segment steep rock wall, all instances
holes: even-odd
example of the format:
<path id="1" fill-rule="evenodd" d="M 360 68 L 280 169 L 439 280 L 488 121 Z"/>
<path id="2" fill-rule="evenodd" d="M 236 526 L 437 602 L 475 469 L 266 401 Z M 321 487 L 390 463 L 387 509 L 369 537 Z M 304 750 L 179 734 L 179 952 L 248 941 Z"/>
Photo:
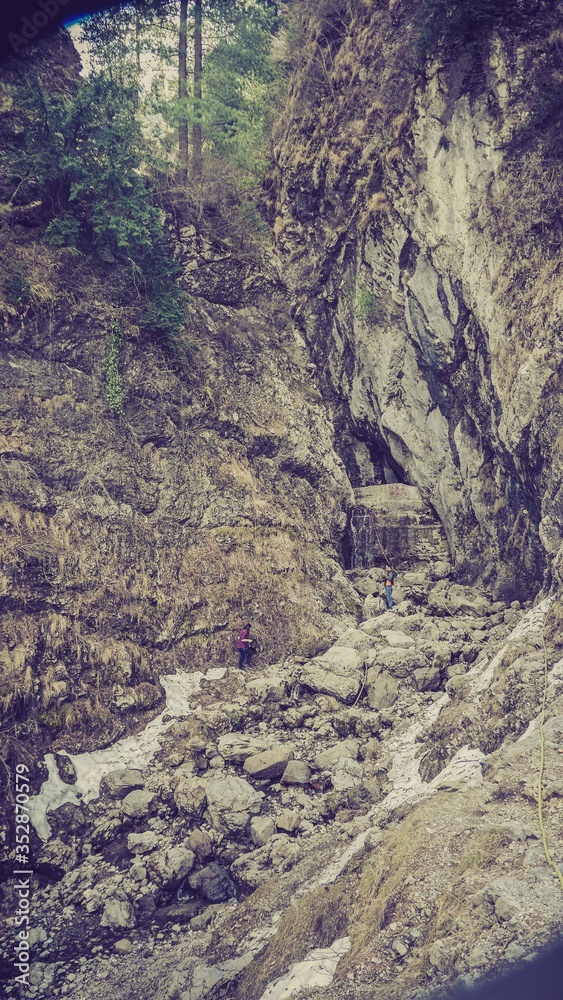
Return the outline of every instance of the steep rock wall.
<path id="1" fill-rule="evenodd" d="M 257 306 L 227 307 L 196 299 L 190 314 L 199 336 L 193 371 L 178 370 L 162 352 L 129 334 L 120 359 L 125 396 L 123 416 L 116 418 L 107 407 L 105 383 L 111 312 L 103 301 L 47 318 L 28 316 L 21 328 L 8 331 L 0 356 L 3 424 L 1 482 L 3 653 L 3 695 L 13 710 L 30 712 L 54 732 L 100 726 L 105 736 L 119 731 L 124 713 L 150 708 L 158 701 L 157 676 L 183 665 L 188 669 L 233 657 L 234 637 L 242 619 L 254 621 L 256 633 L 272 657 L 322 639 L 324 609 L 355 610 L 336 559 L 351 492 L 331 444 L 332 433 L 315 390 L 279 347 L 269 318 Z"/>
<path id="2" fill-rule="evenodd" d="M 0 744 L 3 759 L 10 762 L 26 737 L 38 760 L 46 745 L 85 749 L 110 742 L 164 702 L 159 675 L 234 661 L 237 630 L 249 619 L 267 662 L 293 652 L 313 653 L 326 642 L 328 615 L 354 613 L 357 601 L 339 565 L 340 545 L 353 492 L 333 446 L 333 428 L 288 326 L 283 287 L 257 261 L 214 238 L 212 225 L 200 232 L 182 209 L 170 215 L 170 242 L 183 269 L 182 283 L 191 296 L 186 321 L 187 354 L 183 360 L 162 349 L 156 336 L 142 335 L 119 298 L 130 276 L 125 266 L 45 246 L 36 203 L 8 216 L 2 228 L 0 379 L 0 543 L 3 551 L 0 572 L 0 707 L 4 721 Z M 77 72 L 75 51 L 65 33 L 45 56 L 51 78 L 69 79 Z M 7 140 L 19 135 L 18 76 L 7 69 L 4 80 L 7 96 L 0 125 Z M 107 393 L 110 374 L 122 399 L 122 413 L 112 411 Z M 13 295 L 12 271 L 25 275 L 25 296 Z M 109 363 L 117 326 L 121 345 Z"/>
<path id="3" fill-rule="evenodd" d="M 410 4 L 322 4 L 301 24 L 301 47 L 288 104 L 276 127 L 273 178 L 278 243 L 295 287 L 294 319 L 312 351 L 324 397 L 332 407 L 340 450 L 354 486 L 397 480 L 418 486 L 443 521 L 460 579 L 481 580 L 506 597 L 536 593 L 554 555 L 557 572 L 563 527 L 560 485 L 563 470 L 560 437 L 561 309 L 555 192 L 560 189 L 561 171 L 545 134 L 530 125 L 538 118 L 530 95 L 541 92 L 538 66 L 558 67 L 562 54 L 554 33 L 557 3 L 513 34 L 502 32 L 456 61 L 434 62 L 423 70 L 416 60 L 417 22 Z"/>

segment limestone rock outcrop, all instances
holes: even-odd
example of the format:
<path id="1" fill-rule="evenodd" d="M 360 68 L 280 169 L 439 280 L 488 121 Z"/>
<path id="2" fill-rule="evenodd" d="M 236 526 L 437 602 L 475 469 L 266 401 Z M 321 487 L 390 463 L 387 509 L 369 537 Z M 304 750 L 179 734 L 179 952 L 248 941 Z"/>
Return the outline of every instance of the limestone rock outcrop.
<path id="1" fill-rule="evenodd" d="M 534 596 L 549 566 L 559 580 L 563 537 L 561 424 L 563 400 L 559 384 L 561 353 L 560 245 L 548 245 L 531 219 L 545 211 L 546 227 L 558 232 L 561 176 L 553 129 L 536 111 L 541 66 L 556 68 L 551 56 L 560 4 L 555 4 L 540 25 L 528 19 L 492 34 L 471 54 L 429 60 L 420 76 L 415 53 L 422 28 L 412 3 L 374 11 L 368 5 L 345 17 L 325 49 L 315 48 L 315 31 L 323 35 L 323 18 L 303 20 L 291 101 L 276 128 L 273 177 L 277 240 L 294 297 L 294 321 L 311 353 L 321 391 L 338 414 L 338 447 L 354 487 L 397 482 L 417 487 L 444 527 L 456 570 L 463 582 L 485 581 L 494 593 L 509 599 Z M 303 83 L 317 66 L 316 85 Z M 548 193 L 544 177 L 554 177 Z"/>

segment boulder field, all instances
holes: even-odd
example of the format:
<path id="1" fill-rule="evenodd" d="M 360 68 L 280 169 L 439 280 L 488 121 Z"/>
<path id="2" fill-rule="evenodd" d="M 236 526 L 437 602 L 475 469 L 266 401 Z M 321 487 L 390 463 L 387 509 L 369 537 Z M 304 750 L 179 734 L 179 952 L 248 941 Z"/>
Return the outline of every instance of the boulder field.
<path id="1" fill-rule="evenodd" d="M 63 876 L 57 881 L 34 876 L 30 997 L 114 1000 L 195 1000 L 228 997 L 233 1000 L 322 995 L 328 999 L 424 997 L 453 982 L 468 985 L 533 954 L 553 940 L 563 917 L 563 892 L 542 847 L 537 808 L 541 704 L 546 690 L 542 799 L 550 856 L 556 865 L 563 856 L 562 818 L 563 784 L 563 659 L 553 640 L 558 608 L 550 597 L 533 606 L 490 601 L 484 592 L 417 574 L 415 584 L 403 583 L 398 605 L 387 611 L 377 597 L 365 597 L 363 621 L 334 621 L 339 637 L 323 654 L 239 671 L 236 664 L 203 678 L 188 710 L 170 720 L 156 753 L 143 768 L 116 768 L 103 776 L 95 796 L 72 782 L 80 757 L 66 757 L 65 780 L 80 794 L 47 814 L 51 834 L 37 849 L 37 860 Z"/>

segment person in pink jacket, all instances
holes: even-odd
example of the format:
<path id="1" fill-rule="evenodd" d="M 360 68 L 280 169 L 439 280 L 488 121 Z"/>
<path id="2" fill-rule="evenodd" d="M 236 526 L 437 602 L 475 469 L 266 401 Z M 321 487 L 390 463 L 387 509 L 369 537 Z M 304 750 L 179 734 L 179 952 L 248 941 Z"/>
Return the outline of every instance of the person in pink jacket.
<path id="1" fill-rule="evenodd" d="M 253 640 L 250 636 L 251 623 L 248 623 L 240 630 L 237 643 L 237 648 L 239 652 L 239 660 L 238 667 L 243 670 L 246 665 L 250 665 L 252 655 L 255 651 L 252 646 Z"/>

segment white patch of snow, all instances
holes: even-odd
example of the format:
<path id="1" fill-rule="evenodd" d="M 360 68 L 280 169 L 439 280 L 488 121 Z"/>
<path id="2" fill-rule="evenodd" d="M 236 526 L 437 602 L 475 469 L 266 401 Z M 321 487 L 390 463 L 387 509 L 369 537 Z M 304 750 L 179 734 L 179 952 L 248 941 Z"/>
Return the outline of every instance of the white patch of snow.
<path id="1" fill-rule="evenodd" d="M 335 941 L 330 948 L 316 949 L 308 954 L 303 961 L 292 966 L 288 973 L 268 986 L 259 1000 L 285 1000 L 307 989 L 316 988 L 327 988 L 332 981 L 339 961 L 350 949 L 350 940 L 347 936 Z"/>
<path id="2" fill-rule="evenodd" d="M 479 749 L 465 745 L 459 749 L 451 761 L 430 783 L 433 788 L 439 790 L 451 782 L 462 783 L 468 787 L 481 783 L 483 779 L 482 774 L 481 763 L 485 758 L 485 754 Z"/>
<path id="3" fill-rule="evenodd" d="M 49 774 L 38 795 L 30 798 L 29 809 L 31 821 L 42 841 L 48 840 L 51 834 L 47 814 L 67 802 L 75 803 L 88 802 L 98 797 L 102 777 L 114 770 L 130 768 L 141 769 L 145 768 L 160 748 L 163 735 L 177 719 L 192 713 L 191 701 L 199 689 L 202 679 L 218 679 L 225 675 L 225 668 L 213 668 L 205 674 L 198 671 L 191 673 L 178 673 L 161 677 L 160 682 L 166 691 L 166 709 L 151 721 L 141 733 L 125 737 L 106 749 L 76 755 L 66 754 L 74 765 L 78 777 L 74 785 L 65 784 L 60 777 L 54 756 L 49 753 L 45 759 Z"/>
<path id="4" fill-rule="evenodd" d="M 385 752 L 394 758 L 387 776 L 393 787 L 386 797 L 371 810 L 370 817 L 387 813 L 407 802 L 434 794 L 435 790 L 428 784 L 423 783 L 419 773 L 419 760 L 417 755 L 421 744 L 416 740 L 423 730 L 432 724 L 446 705 L 450 702 L 449 696 L 445 694 L 438 700 L 430 704 L 420 719 L 414 722 L 406 731 L 388 739 L 385 744 Z"/>

